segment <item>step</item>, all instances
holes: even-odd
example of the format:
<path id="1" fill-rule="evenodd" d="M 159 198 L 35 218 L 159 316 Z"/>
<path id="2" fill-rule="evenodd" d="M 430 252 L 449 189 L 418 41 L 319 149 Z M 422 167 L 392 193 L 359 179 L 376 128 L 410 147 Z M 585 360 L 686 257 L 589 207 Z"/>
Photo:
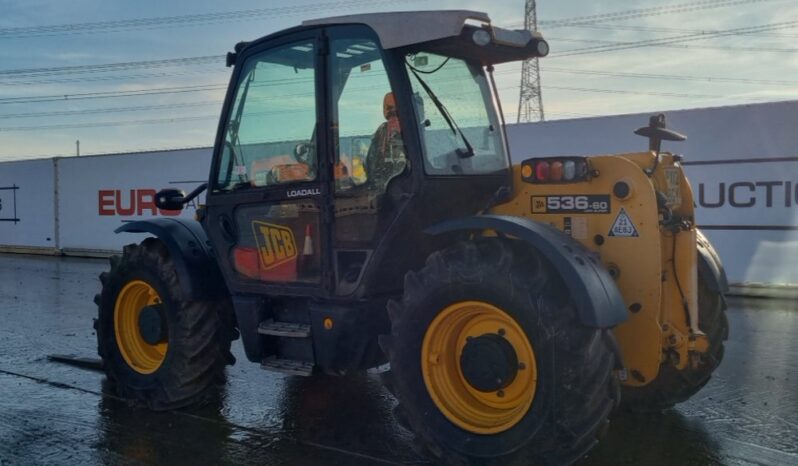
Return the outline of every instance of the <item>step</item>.
<path id="1" fill-rule="evenodd" d="M 280 372 L 292 375 L 303 376 L 311 376 L 313 372 L 313 364 L 308 362 L 288 359 L 281 359 L 275 356 L 271 356 L 262 360 L 261 367 L 266 370 Z"/>
<path id="2" fill-rule="evenodd" d="M 280 322 L 269 319 L 260 323 L 258 329 L 258 333 L 264 335 L 299 338 L 306 338 L 310 336 L 311 332 L 311 327 L 307 324 L 284 322 Z"/>

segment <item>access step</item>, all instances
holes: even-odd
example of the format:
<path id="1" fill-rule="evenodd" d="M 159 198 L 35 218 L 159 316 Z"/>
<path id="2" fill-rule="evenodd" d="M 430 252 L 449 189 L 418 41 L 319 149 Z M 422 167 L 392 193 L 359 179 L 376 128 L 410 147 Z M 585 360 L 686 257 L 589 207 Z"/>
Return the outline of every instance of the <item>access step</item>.
<path id="1" fill-rule="evenodd" d="M 266 370 L 274 371 L 292 375 L 303 376 L 311 376 L 313 372 L 313 364 L 308 362 L 286 359 L 281 359 L 275 356 L 271 356 L 262 360 L 261 367 Z"/>
<path id="2" fill-rule="evenodd" d="M 311 329 L 310 325 L 297 323 L 275 321 L 271 319 L 259 323 L 258 334 L 284 337 L 303 338 L 309 337 L 311 333 Z"/>

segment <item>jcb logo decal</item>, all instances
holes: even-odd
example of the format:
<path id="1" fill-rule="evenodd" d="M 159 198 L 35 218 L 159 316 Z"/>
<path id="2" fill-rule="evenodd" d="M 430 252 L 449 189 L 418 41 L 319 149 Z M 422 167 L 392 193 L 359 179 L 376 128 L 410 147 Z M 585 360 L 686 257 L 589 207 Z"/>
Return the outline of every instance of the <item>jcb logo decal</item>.
<path id="1" fill-rule="evenodd" d="M 295 239 L 292 230 L 284 226 L 255 221 L 252 225 L 258 248 L 259 255 L 264 269 L 267 270 L 292 260 L 297 257 L 297 251 Z"/>
<path id="2" fill-rule="evenodd" d="M 532 197 L 532 213 L 546 213 L 547 202 L 546 197 Z"/>

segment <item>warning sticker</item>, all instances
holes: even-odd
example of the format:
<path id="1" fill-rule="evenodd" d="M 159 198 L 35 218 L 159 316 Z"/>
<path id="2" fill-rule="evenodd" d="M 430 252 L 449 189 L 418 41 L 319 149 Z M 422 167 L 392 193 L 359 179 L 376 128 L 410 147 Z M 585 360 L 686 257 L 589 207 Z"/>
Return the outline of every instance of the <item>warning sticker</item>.
<path id="1" fill-rule="evenodd" d="M 584 217 L 574 217 L 572 221 L 572 231 L 571 236 L 575 239 L 583 240 L 588 238 L 588 219 Z"/>
<path id="2" fill-rule="evenodd" d="M 666 193 L 667 205 L 672 208 L 677 208 L 682 204 L 681 191 L 681 169 L 676 167 L 664 168 L 665 179 L 667 188 Z"/>
<path id="3" fill-rule="evenodd" d="M 568 235 L 576 239 L 587 239 L 588 230 L 587 225 L 587 218 L 581 217 L 563 217 L 563 232 Z"/>
<path id="4" fill-rule="evenodd" d="M 638 237 L 639 235 L 631 219 L 623 207 L 615 220 L 607 236 L 622 237 Z"/>

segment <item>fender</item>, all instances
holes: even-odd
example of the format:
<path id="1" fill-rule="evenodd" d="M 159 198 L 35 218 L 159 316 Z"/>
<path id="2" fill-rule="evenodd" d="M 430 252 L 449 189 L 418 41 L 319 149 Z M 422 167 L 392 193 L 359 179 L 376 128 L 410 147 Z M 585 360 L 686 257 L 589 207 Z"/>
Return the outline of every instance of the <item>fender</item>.
<path id="1" fill-rule="evenodd" d="M 493 215 L 482 215 L 445 221 L 428 228 L 424 231 L 432 235 L 465 230 L 491 230 L 515 237 L 527 243 L 544 255 L 559 273 L 569 290 L 576 306 L 581 323 L 591 327 L 606 328 L 614 326 L 627 319 L 627 311 L 621 294 L 612 278 L 595 255 L 582 246 L 579 242 L 548 225 L 520 217 Z"/>
<path id="2" fill-rule="evenodd" d="M 705 279 L 706 283 L 710 290 L 721 295 L 722 301 L 725 309 L 726 304 L 725 295 L 729 290 L 728 280 L 725 271 L 718 255 L 713 246 L 700 230 L 697 230 L 698 268 L 698 273 Z"/>
<path id="3" fill-rule="evenodd" d="M 179 278 L 179 282 L 186 299 L 190 300 L 219 297 L 227 291 L 221 272 L 215 259 L 205 232 L 197 221 L 193 220 L 174 218 L 155 218 L 155 219 L 130 222 L 124 224 L 115 230 L 115 233 L 127 232 L 132 233 L 150 233 L 162 241 L 167 247 Z"/>

